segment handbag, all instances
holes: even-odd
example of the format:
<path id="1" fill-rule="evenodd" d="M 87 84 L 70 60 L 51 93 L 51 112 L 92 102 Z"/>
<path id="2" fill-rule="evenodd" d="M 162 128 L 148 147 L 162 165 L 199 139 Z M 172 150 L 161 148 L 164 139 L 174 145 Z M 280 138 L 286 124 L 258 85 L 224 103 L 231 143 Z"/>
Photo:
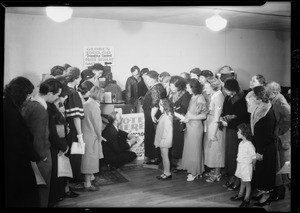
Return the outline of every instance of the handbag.
<path id="1" fill-rule="evenodd" d="M 59 154 L 57 155 L 58 157 L 58 177 L 68 177 L 72 178 L 73 176 L 72 170 L 69 158 L 67 157 L 63 154 Z"/>
<path id="2" fill-rule="evenodd" d="M 85 152 L 85 143 L 73 142 L 71 148 L 71 154 L 84 154 Z"/>
<path id="3" fill-rule="evenodd" d="M 56 127 L 58 136 L 61 138 L 65 138 L 65 126 L 60 124 L 59 126 L 57 123 Z"/>

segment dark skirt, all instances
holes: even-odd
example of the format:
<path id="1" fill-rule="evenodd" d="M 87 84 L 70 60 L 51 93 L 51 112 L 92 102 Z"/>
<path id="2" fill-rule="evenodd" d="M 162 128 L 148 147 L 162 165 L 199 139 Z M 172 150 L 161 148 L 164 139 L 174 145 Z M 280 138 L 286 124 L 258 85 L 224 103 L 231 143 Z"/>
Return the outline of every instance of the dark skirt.
<path id="1" fill-rule="evenodd" d="M 255 169 L 253 173 L 253 177 L 252 182 L 253 188 L 256 189 L 267 191 L 271 190 L 275 187 L 276 167 L 276 150 L 275 143 L 273 143 L 268 145 L 265 149 L 266 150 L 263 154 L 263 160 L 261 161 L 256 161 Z"/>
<path id="2" fill-rule="evenodd" d="M 237 134 L 237 130 L 233 129 L 225 128 L 225 165 L 224 170 L 227 175 L 233 176 L 235 173 L 237 165 L 237 160 L 236 162 L 238 152 L 238 148 L 240 140 L 238 139 Z"/>
<path id="3" fill-rule="evenodd" d="M 155 134 L 155 130 L 156 126 L 153 122 L 151 116 L 151 110 L 144 110 L 145 125 L 144 134 L 144 144 L 145 156 L 148 158 L 152 159 L 159 158 L 159 152 L 158 148 L 155 148 L 154 144 Z"/>
<path id="4" fill-rule="evenodd" d="M 176 121 L 174 118 L 173 123 L 173 142 L 171 150 L 171 154 L 172 158 L 179 159 L 183 158 L 182 157 L 184 142 L 184 129 L 180 123 L 180 121 L 176 119 Z"/>

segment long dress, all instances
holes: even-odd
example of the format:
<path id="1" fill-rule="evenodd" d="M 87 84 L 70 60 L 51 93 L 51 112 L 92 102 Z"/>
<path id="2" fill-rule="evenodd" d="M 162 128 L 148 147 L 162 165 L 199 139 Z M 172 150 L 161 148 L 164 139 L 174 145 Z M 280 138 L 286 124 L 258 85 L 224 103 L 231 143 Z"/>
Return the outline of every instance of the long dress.
<path id="1" fill-rule="evenodd" d="M 220 117 L 220 111 L 222 111 L 223 104 L 224 100 L 224 96 L 221 90 L 220 90 L 211 95 L 211 98 L 209 108 L 209 113 L 208 113 L 206 122 L 207 126 L 207 131 L 205 135 L 204 133 L 204 164 L 209 167 L 212 168 L 217 168 L 224 167 L 225 161 L 225 142 L 223 138 L 223 132 L 219 129 L 218 129 L 216 134 L 217 140 L 209 143 L 209 139 L 212 138 L 214 133 L 212 132 L 215 127 L 215 125 L 218 125 L 217 121 L 219 121 Z"/>
<path id="2" fill-rule="evenodd" d="M 201 174 L 203 173 L 204 169 L 203 145 L 203 120 L 190 120 L 186 125 L 186 130 L 184 136 L 184 145 L 182 159 L 182 168 L 190 173 L 194 175 Z M 186 116 L 202 114 L 207 112 L 206 102 L 204 97 L 201 93 L 200 95 L 193 96 L 190 101 L 187 114 Z"/>
<path id="3" fill-rule="evenodd" d="M 237 131 L 238 133 L 237 126 L 241 123 L 250 123 L 250 113 L 247 112 L 247 104 L 245 98 L 244 91 L 240 90 L 241 91 L 232 97 L 226 95 L 223 105 L 223 110 L 221 116 L 225 118 L 228 124 L 229 125 L 222 130 L 225 131 L 225 167 L 224 169 L 226 174 L 232 176 L 235 174 L 237 164 L 236 157 L 238 153 L 238 147 L 240 141 L 237 136 Z M 236 117 L 232 119 L 229 115 L 235 115 Z"/>
<path id="4" fill-rule="evenodd" d="M 93 174 L 99 172 L 99 152 L 103 151 L 102 150 L 101 140 L 102 126 L 100 104 L 90 97 L 83 105 L 84 109 L 85 116 L 82 122 L 82 127 L 83 137 L 85 144 L 85 152 L 82 156 L 81 165 L 81 173 L 86 174 Z M 98 147 L 101 146 L 101 148 Z"/>
<path id="5" fill-rule="evenodd" d="M 171 149 L 171 157 L 177 159 L 181 159 L 182 157 L 183 148 L 184 144 L 184 131 L 182 131 L 181 127 L 181 123 L 179 119 L 175 116 L 173 118 L 173 145 Z M 177 100 L 174 103 L 174 112 L 176 112 L 182 115 L 185 115 L 187 112 L 191 96 L 186 90 L 183 95 Z"/>
<path id="6" fill-rule="evenodd" d="M 252 179 L 253 188 L 266 191 L 272 190 L 275 186 L 276 168 L 276 149 L 275 140 L 276 140 L 274 132 L 276 123 L 276 119 L 272 108 L 270 108 L 265 115 L 259 119 L 255 122 L 253 118 L 258 116 L 259 112 L 254 112 L 255 116 L 251 115 L 251 123 L 253 134 L 253 144 L 256 150 L 256 153 L 263 155 L 263 161 L 256 161 L 255 169 L 253 173 L 253 181 Z"/>

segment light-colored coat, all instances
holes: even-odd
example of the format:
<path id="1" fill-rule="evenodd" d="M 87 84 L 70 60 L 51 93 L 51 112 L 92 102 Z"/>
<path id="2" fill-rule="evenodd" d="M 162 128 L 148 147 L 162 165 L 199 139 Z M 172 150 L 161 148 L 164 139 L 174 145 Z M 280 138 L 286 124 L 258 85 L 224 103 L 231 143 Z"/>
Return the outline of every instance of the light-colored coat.
<path id="1" fill-rule="evenodd" d="M 83 105 L 85 117 L 82 121 L 82 125 L 83 139 L 85 143 L 85 154 L 83 154 L 81 164 L 81 172 L 84 174 L 91 174 L 99 172 L 99 159 L 103 158 L 102 146 L 101 144 L 102 122 L 101 115 L 100 104 L 90 97 Z"/>

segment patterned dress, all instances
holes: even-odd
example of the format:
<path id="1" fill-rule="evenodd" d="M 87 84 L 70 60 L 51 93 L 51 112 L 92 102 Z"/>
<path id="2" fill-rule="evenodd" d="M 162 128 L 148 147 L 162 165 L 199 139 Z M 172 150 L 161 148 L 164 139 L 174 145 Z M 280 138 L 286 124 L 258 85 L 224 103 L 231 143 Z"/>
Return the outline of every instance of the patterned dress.
<path id="1" fill-rule="evenodd" d="M 202 174 L 204 170 L 203 143 L 202 145 L 203 139 L 203 120 L 190 120 L 186 125 L 186 130 L 184 136 L 184 145 L 182 159 L 182 168 L 190 173 L 194 175 Z M 206 102 L 204 97 L 201 93 L 191 98 L 186 116 L 193 115 L 193 116 L 208 112 L 207 111 Z"/>

